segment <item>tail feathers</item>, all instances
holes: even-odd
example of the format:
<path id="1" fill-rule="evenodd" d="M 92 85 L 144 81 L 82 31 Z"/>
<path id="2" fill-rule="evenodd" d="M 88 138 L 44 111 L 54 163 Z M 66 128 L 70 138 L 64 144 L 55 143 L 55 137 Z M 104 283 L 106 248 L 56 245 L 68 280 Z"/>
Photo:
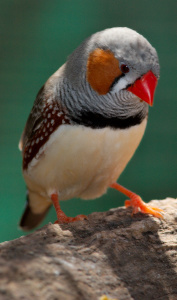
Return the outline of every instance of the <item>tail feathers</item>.
<path id="1" fill-rule="evenodd" d="M 27 203 L 19 225 L 22 230 L 27 231 L 31 230 L 38 226 L 42 221 L 50 208 L 51 205 L 48 201 L 47 203 L 45 198 L 43 198 L 44 201 L 40 210 L 38 209 L 34 209 L 35 203 L 34 201 L 37 200 L 37 203 L 39 199 L 42 200 L 40 196 L 35 194 L 32 195 L 28 194 L 27 197 Z M 39 208 L 39 205 L 38 206 Z"/>

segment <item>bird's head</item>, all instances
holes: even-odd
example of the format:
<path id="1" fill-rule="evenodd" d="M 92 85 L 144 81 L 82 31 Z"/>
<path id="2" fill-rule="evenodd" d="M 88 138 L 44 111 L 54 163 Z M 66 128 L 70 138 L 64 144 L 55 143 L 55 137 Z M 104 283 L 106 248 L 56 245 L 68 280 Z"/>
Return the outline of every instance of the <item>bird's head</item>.
<path id="1" fill-rule="evenodd" d="M 77 100 L 80 96 L 80 104 L 77 104 L 77 109 L 83 111 L 90 110 L 110 117 L 114 117 L 118 116 L 124 118 L 134 115 L 143 111 L 147 113 L 148 106 L 153 104 L 154 93 L 159 77 L 160 70 L 157 52 L 145 38 L 133 30 L 119 27 L 104 30 L 93 35 L 86 40 L 73 52 L 69 58 L 65 68 L 65 76 L 72 87 L 73 93 L 77 94 Z"/>

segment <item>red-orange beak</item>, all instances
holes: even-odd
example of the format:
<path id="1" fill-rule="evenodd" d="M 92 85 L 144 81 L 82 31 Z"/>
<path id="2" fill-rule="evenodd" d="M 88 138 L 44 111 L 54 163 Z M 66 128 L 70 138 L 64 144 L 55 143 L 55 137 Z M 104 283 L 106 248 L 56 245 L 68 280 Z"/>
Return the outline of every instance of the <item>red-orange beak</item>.
<path id="1" fill-rule="evenodd" d="M 127 90 L 131 92 L 137 96 L 141 99 L 146 102 L 151 106 L 153 105 L 153 102 L 155 89 L 157 85 L 157 79 L 155 75 L 154 75 L 152 71 L 148 71 L 148 72 L 141 77 L 141 78 L 136 80 L 134 84 L 127 88 Z"/>

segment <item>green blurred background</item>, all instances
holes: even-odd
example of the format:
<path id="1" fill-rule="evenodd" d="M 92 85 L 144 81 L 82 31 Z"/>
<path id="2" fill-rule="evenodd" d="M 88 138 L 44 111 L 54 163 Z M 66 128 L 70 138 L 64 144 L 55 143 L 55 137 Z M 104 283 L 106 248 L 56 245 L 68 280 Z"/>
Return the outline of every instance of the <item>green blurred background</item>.
<path id="1" fill-rule="evenodd" d="M 14 239 L 24 234 L 17 226 L 25 204 L 25 184 L 22 177 L 21 168 L 21 155 L 17 148 L 19 139 L 37 92 L 50 75 L 64 63 L 68 55 L 89 35 L 103 29 L 118 26 L 127 26 L 137 31 L 145 36 L 157 50 L 160 59 L 161 71 L 161 76 L 156 93 L 154 107 L 150 109 L 149 121 L 145 136 L 135 155 L 120 178 L 119 182 L 142 196 L 145 201 L 153 199 L 162 199 L 168 196 L 177 197 L 176 167 L 177 163 L 177 137 L 176 133 L 177 125 L 177 119 L 176 115 L 177 105 L 176 96 L 177 92 L 176 83 L 176 62 L 177 44 L 176 39 L 177 19 L 176 15 L 177 7 L 177 0 L 171 1 L 158 0 L 154 1 L 117 0 L 53 0 L 49 1 L 43 0 L 0 0 L 0 7 L 0 140 L 0 241 Z M 94 211 L 104 211 L 122 205 L 126 197 L 113 190 L 109 190 L 102 198 L 90 201 L 82 201 L 78 199 L 71 200 L 61 203 L 63 210 L 69 215 L 73 216 L 79 213 L 88 214 Z M 53 207 L 52 208 L 43 224 L 57 220 Z"/>

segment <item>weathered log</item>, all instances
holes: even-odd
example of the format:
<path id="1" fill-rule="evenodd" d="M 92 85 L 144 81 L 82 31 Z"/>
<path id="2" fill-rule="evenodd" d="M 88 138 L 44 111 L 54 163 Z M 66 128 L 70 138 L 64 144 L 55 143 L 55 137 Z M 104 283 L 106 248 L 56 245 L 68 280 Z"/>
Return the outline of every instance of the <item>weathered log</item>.
<path id="1" fill-rule="evenodd" d="M 74 300 L 100 299 L 104 295 L 108 296 L 101 299 L 109 299 L 126 300 L 133 299 L 137 300 L 166 299 L 177 300 L 177 200 L 170 198 L 160 201 L 151 201 L 151 205 L 164 209 L 164 220 L 159 219 L 139 213 L 131 217 L 131 209 L 119 208 L 100 213 L 92 213 L 87 220 L 64 225 L 49 224 L 29 235 L 12 241 L 1 243 L 0 248 L 0 299 L 7 300 L 19 299 Z"/>

